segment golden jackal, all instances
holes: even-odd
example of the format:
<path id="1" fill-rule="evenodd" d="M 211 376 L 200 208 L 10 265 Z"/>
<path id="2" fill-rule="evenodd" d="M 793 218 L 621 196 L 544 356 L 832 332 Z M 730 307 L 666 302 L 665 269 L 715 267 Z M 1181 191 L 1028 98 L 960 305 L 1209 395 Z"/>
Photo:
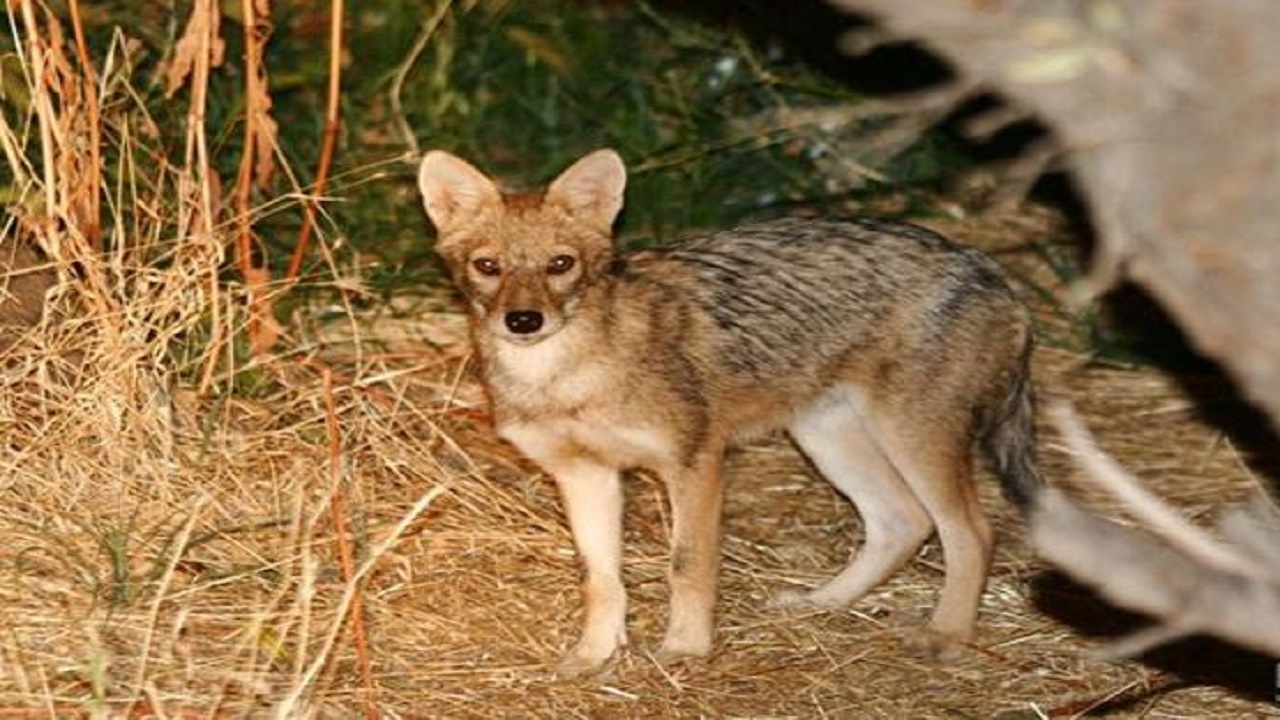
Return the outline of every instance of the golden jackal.
<path id="1" fill-rule="evenodd" d="M 865 548 L 833 580 L 810 592 L 781 595 L 778 604 L 836 608 L 865 595 L 908 561 L 936 528 L 944 551 L 947 575 L 925 636 L 925 649 L 941 654 L 971 636 L 990 561 L 993 533 L 978 504 L 971 465 L 975 442 L 988 451 L 1011 499 L 1024 503 L 1041 483 L 1034 461 L 1033 401 L 1028 367 L 1032 341 L 1028 317 L 990 258 L 917 226 L 879 221 L 787 219 L 732 229 L 654 250 L 621 255 L 614 251 L 610 229 L 622 205 L 626 171 L 617 153 L 603 149 L 578 160 L 541 193 L 508 195 L 467 162 L 439 150 L 426 154 L 418 176 L 426 210 L 438 230 L 437 248 L 469 304 L 475 344 L 499 433 L 556 479 L 584 569 L 585 622 L 580 639 L 559 665 L 564 674 L 600 668 L 625 641 L 626 598 L 622 578 L 622 470 L 645 467 L 662 478 L 671 501 L 670 616 L 659 658 L 705 655 L 712 646 L 721 529 L 722 463 L 728 445 L 782 427 L 823 475 L 855 504 L 866 525 Z"/>

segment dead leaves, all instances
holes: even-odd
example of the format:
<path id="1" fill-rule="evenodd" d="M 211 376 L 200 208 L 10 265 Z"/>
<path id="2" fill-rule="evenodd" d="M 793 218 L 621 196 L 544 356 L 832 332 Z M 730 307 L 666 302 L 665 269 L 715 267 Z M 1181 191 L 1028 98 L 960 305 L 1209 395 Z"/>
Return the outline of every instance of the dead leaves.
<path id="1" fill-rule="evenodd" d="M 251 356 L 257 357 L 269 352 L 282 333 L 282 328 L 275 318 L 270 288 L 271 278 L 269 269 L 265 267 L 249 267 L 242 270 L 249 295 L 247 310 L 249 314 L 249 351 Z"/>
<path id="2" fill-rule="evenodd" d="M 182 36 L 174 48 L 174 52 L 164 73 L 166 80 L 166 98 L 171 98 L 190 79 L 198 64 L 198 60 L 203 53 L 208 53 L 210 67 L 220 67 L 224 62 L 225 44 L 220 35 L 220 13 L 210 0 L 197 0 Z"/>
<path id="3" fill-rule="evenodd" d="M 10 140 L 4 151 L 17 181 L 14 185 L 43 184 L 39 213 L 50 220 L 54 219 L 92 246 L 97 243 L 100 173 L 97 155 L 99 136 L 96 89 L 90 67 L 78 68 L 68 55 L 69 41 L 60 23 L 50 10 L 33 2 L 22 2 L 21 7 L 21 32 L 18 36 L 24 48 L 22 54 L 30 63 L 30 72 L 24 85 L 24 109 L 32 115 L 40 131 L 40 153 L 38 163 L 29 164 L 19 159 L 20 152 Z M 13 138 L 13 129 L 5 132 Z"/>
<path id="4" fill-rule="evenodd" d="M 254 180 L 257 187 L 264 187 L 269 183 L 274 171 L 274 154 L 278 131 L 277 123 L 271 116 L 272 101 L 268 89 L 267 69 L 262 61 L 266 44 L 270 37 L 271 31 L 269 0 L 245 0 L 245 32 L 246 114 L 245 153 L 254 159 Z"/>
<path id="5" fill-rule="evenodd" d="M 248 293 L 247 308 L 250 320 L 248 328 L 250 353 L 255 356 L 268 352 L 280 335 L 281 328 L 275 317 L 269 286 L 271 282 L 270 266 L 265 258 L 255 262 L 253 250 L 253 189 L 266 189 L 274 175 L 278 125 L 271 114 L 272 105 L 266 68 L 262 60 L 272 30 L 269 0 L 242 0 L 239 19 L 244 26 L 245 48 L 243 73 L 245 80 L 245 113 L 241 163 L 235 186 L 236 260 Z M 182 36 L 165 71 L 166 96 L 171 97 L 186 84 L 200 79 L 199 74 L 224 63 L 225 44 L 220 35 L 221 9 L 211 0 L 197 0 Z M 192 115 L 203 122 L 201 111 Z"/>
<path id="6" fill-rule="evenodd" d="M 265 0 L 244 0 L 242 5 L 245 40 L 245 88 L 246 110 L 243 148 L 235 195 L 238 227 L 237 260 L 249 293 L 248 311 L 250 320 L 248 329 L 250 354 L 255 357 L 270 351 L 281 332 L 281 328 L 275 319 L 269 286 L 271 279 L 270 268 L 264 256 L 260 264 L 254 260 L 251 198 L 253 187 L 264 188 L 269 182 L 274 170 L 274 155 L 277 138 L 277 124 L 270 115 L 272 102 L 269 94 L 266 68 L 262 61 L 264 50 L 271 33 L 269 1 Z"/>

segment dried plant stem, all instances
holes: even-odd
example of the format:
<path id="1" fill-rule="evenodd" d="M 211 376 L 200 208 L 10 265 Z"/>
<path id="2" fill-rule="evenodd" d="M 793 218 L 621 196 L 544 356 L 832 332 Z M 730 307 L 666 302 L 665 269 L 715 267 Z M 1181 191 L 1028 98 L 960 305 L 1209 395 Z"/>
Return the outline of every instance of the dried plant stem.
<path id="1" fill-rule="evenodd" d="M 32 79 L 29 85 L 34 92 L 33 103 L 36 110 L 40 138 L 45 200 L 45 216 L 50 219 L 58 209 L 57 182 L 54 136 L 54 114 L 48 90 L 46 75 L 46 60 L 42 37 L 35 16 L 32 0 L 22 0 L 21 5 L 22 20 L 28 36 L 29 56 L 28 60 Z"/>
<path id="2" fill-rule="evenodd" d="M 211 167 L 204 124 L 207 104 L 208 80 L 211 66 L 212 38 L 213 26 L 212 22 L 201 34 L 191 81 L 191 97 L 187 120 L 186 148 L 182 178 L 188 182 L 192 176 L 191 162 L 194 156 L 196 166 L 194 175 L 198 185 L 200 205 L 196 218 L 199 227 L 188 227 L 184 221 L 182 226 L 202 241 L 212 237 L 214 230 L 214 211 Z M 207 395 L 212 384 L 214 372 L 218 364 L 221 346 L 225 344 L 227 334 L 222 319 L 220 285 L 217 266 L 208 269 L 208 281 L 211 336 L 199 387 L 199 395 Z M 219 10 L 210 0 L 196 0 L 192 13 L 211 20 Z M 185 202 L 180 204 L 180 212 L 184 212 L 188 206 Z"/>
<path id="3" fill-rule="evenodd" d="M 316 201 L 325 193 L 340 124 L 341 61 L 343 30 L 344 0 L 333 0 L 331 11 L 328 96 L 327 100 L 322 145 L 311 198 L 303 203 L 304 216 L 299 236 L 286 273 L 286 281 L 292 283 L 297 281 L 315 224 Z"/>
<path id="4" fill-rule="evenodd" d="M 263 146 L 275 142 L 275 128 L 269 114 L 270 99 L 266 91 L 262 55 L 267 33 L 266 26 L 259 22 L 260 0 L 241 0 L 244 18 L 245 88 L 246 110 L 244 124 L 244 141 L 235 192 L 235 202 L 238 227 L 236 249 L 236 259 L 248 293 L 248 323 L 249 353 L 255 358 L 270 350 L 280 333 L 267 289 L 270 274 L 265 257 L 256 263 L 253 254 L 253 241 L 251 195 L 254 182 L 265 183 L 271 172 L 271 148 Z"/>
<path id="5" fill-rule="evenodd" d="M 394 547 L 416 519 L 447 489 L 445 485 L 436 485 L 422 495 L 381 542 L 374 546 L 365 560 L 348 583 L 338 604 L 335 616 L 341 618 L 349 611 L 359 593 L 358 585 L 371 571 L 384 554 Z M 341 631 L 343 623 L 335 622 L 331 626 L 320 652 L 303 675 L 276 708 L 274 716 L 278 718 L 296 717 L 298 701 L 305 690 L 320 672 L 333 648 Z"/>
<path id="6" fill-rule="evenodd" d="M 403 87 L 409 73 L 447 15 L 452 6 L 452 0 L 443 0 L 416 39 L 412 48 L 396 69 L 388 92 L 393 116 L 403 141 L 415 155 L 419 152 L 416 137 L 405 116 L 402 100 Z"/>
<path id="7" fill-rule="evenodd" d="M 90 249 L 100 249 L 100 220 L 101 204 L 100 191 L 102 170 L 101 165 L 101 142 L 100 111 L 96 73 L 89 54 L 80 16 L 78 0 L 70 0 L 69 6 L 76 46 L 77 57 L 81 67 L 81 79 L 86 107 L 90 159 L 86 184 L 89 192 L 88 197 L 89 208 L 85 226 L 81 228 Z"/>
<path id="8" fill-rule="evenodd" d="M 257 18 L 254 0 L 242 0 L 242 11 L 244 18 L 244 48 L 246 96 L 243 149 L 237 175 L 235 190 L 235 202 L 237 217 L 236 261 L 243 277 L 250 277 L 254 269 L 252 257 L 252 217 L 250 204 L 256 144 L 254 138 L 259 114 L 254 104 L 260 92 L 259 85 L 261 80 L 259 46 L 256 35 Z M 253 321 L 251 317 L 251 335 L 253 332 Z"/>
<path id="9" fill-rule="evenodd" d="M 177 566 L 186 550 L 197 519 L 206 502 L 204 497 L 197 499 L 181 531 L 172 544 L 173 552 L 162 575 L 150 608 L 143 648 L 134 679 L 134 687 L 141 692 L 146 688 L 148 666 L 150 661 L 156 626 L 159 622 L 160 607 L 165 600 Z"/>
<path id="10" fill-rule="evenodd" d="M 316 561 L 313 544 L 311 540 L 315 523 L 309 518 L 304 518 L 306 501 L 300 489 L 294 499 L 293 524 L 290 536 L 296 539 L 294 545 L 300 549 L 297 562 L 298 570 L 298 589 L 295 596 L 295 605 L 298 614 L 294 660 L 291 680 L 295 685 L 299 683 L 307 663 L 307 650 L 310 646 L 312 623 L 312 599 L 315 593 Z"/>
<path id="11" fill-rule="evenodd" d="M 362 686 L 365 691 L 363 700 L 366 717 L 373 719 L 379 717 L 375 698 L 372 671 L 363 617 L 362 598 L 357 583 L 353 548 L 347 534 L 348 523 L 342 477 L 342 444 L 341 433 L 333 396 L 333 374 L 326 368 L 322 371 L 327 432 L 329 436 L 331 491 L 330 510 L 343 578 L 348 587 L 355 589 L 350 605 L 353 641 Z M 336 624 L 341 625 L 343 616 L 339 614 Z"/>
<path id="12" fill-rule="evenodd" d="M 212 25 L 209 30 L 202 35 L 200 51 L 198 55 L 192 82 L 192 100 L 189 118 L 189 132 L 194 139 L 195 146 L 201 207 L 199 232 L 203 235 L 213 235 L 216 215 L 213 200 L 212 172 L 205 128 L 209 76 L 211 68 L 212 38 Z M 197 0 L 196 10 L 211 18 L 216 16 L 219 10 L 210 0 Z"/>

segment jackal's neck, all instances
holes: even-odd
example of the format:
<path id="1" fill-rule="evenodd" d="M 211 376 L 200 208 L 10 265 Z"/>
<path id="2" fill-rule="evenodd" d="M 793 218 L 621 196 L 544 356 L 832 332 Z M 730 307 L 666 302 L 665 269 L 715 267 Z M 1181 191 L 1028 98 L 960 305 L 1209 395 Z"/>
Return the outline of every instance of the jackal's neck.
<path id="1" fill-rule="evenodd" d="M 611 342 L 617 334 L 617 325 L 625 314 L 623 305 L 630 281 L 620 270 L 616 275 L 613 271 L 614 266 L 621 268 L 620 260 L 614 263 L 609 272 L 587 288 L 577 301 L 572 322 L 580 322 L 583 330 L 589 332 L 603 342 Z"/>

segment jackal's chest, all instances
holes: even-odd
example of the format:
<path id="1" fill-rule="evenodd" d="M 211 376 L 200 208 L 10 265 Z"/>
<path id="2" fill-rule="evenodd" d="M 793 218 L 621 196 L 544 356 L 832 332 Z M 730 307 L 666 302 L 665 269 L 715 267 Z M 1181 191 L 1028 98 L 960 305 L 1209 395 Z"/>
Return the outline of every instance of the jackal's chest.
<path id="1" fill-rule="evenodd" d="M 618 468 L 654 465 L 668 461 L 674 444 L 666 430 L 628 397 L 629 378 L 615 364 L 602 357 L 602 352 L 580 352 L 570 338 L 555 337 L 532 346 L 501 346 L 494 348 L 487 364 L 486 377 L 493 399 L 498 433 L 545 468 L 578 458 Z"/>
<path id="2" fill-rule="evenodd" d="M 486 380 L 495 401 L 498 414 L 522 417 L 534 417 L 559 414 L 591 403 L 603 395 L 615 380 L 605 365 L 589 357 L 586 353 L 576 352 L 567 338 L 556 336 L 544 342 L 528 346 L 517 346 L 505 343 L 493 347 L 486 363 Z"/>
<path id="3" fill-rule="evenodd" d="M 670 436 L 662 428 L 641 423 L 620 421 L 607 415 L 588 414 L 584 416 L 540 419 L 536 421 L 511 422 L 499 425 L 499 434 L 513 444 L 524 454 L 549 470 L 579 461 L 584 461 L 617 469 L 639 467 L 654 468 L 667 466 L 673 459 L 675 446 Z"/>

